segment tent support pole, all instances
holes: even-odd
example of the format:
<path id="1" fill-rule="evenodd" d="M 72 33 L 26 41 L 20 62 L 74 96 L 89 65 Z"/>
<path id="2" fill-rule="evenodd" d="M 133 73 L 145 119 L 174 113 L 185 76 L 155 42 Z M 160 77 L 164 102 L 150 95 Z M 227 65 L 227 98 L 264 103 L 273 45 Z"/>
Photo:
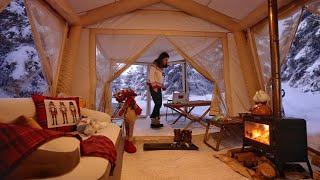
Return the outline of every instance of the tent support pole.
<path id="1" fill-rule="evenodd" d="M 57 86 L 57 94 L 62 92 L 68 94 L 72 94 L 72 89 L 73 67 L 76 62 L 78 54 L 78 50 L 80 42 L 81 31 L 82 27 L 80 26 L 72 26 L 71 25 L 68 39 L 66 41 L 66 45 L 65 45 L 61 64 L 59 76 Z"/>
<path id="2" fill-rule="evenodd" d="M 278 24 L 278 17 L 277 0 L 268 0 L 268 7 L 269 17 L 268 15 L 269 20 L 270 44 L 271 62 L 272 84 L 272 93 L 273 111 L 273 115 L 277 118 L 281 119 L 281 81 L 280 72 L 281 74 L 280 65 L 280 58 L 279 45 Z"/>

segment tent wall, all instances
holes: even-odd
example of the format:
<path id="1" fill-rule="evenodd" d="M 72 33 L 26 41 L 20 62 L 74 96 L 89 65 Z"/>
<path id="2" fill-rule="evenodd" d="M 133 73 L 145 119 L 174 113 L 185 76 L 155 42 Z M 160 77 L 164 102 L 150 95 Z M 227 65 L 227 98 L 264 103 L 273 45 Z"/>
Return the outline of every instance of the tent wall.
<path id="1" fill-rule="evenodd" d="M 99 105 L 99 110 L 106 110 L 110 111 L 111 96 L 110 91 L 111 82 L 122 72 L 134 62 L 138 62 L 140 57 L 144 57 L 142 52 L 147 52 L 150 47 L 152 47 L 152 44 L 157 44 L 157 40 L 163 40 L 162 36 L 173 46 L 176 51 L 204 76 L 217 85 L 213 93 L 218 101 L 220 112 L 225 112 L 232 109 L 230 99 L 228 94 L 232 94 L 230 89 L 226 90 L 225 84 L 227 81 L 231 84 L 229 80 L 224 81 L 224 76 L 231 76 L 223 69 L 224 63 L 224 57 L 228 57 L 228 48 L 223 48 L 222 44 L 228 46 L 226 33 L 202 32 L 193 31 L 155 30 L 148 30 L 102 29 L 90 29 L 89 49 L 89 67 L 90 81 L 94 83 L 90 83 L 90 92 L 89 103 L 91 108 L 95 108 L 96 96 L 101 93 L 94 92 L 99 82 L 96 80 L 101 79 L 99 74 L 96 74 L 99 67 L 101 68 L 96 58 L 96 50 L 99 49 L 104 58 L 106 62 L 108 62 L 113 59 L 114 62 L 104 68 L 112 67 L 117 63 L 124 63 L 124 66 L 115 72 L 111 71 L 113 75 L 109 77 L 104 86 L 99 85 L 100 88 L 103 87 L 104 94 L 101 101 L 104 106 Z M 152 40 L 149 44 L 141 43 L 147 45 L 142 50 L 131 55 L 126 59 L 127 55 L 117 53 L 121 47 L 130 51 L 130 40 L 137 42 L 139 38 L 135 40 L 129 37 L 141 37 L 142 42 L 145 42 L 144 38 L 149 41 Z M 125 39 L 130 38 L 125 41 L 126 43 L 121 45 L 121 39 Z M 119 49 L 112 49 L 117 47 Z M 213 102 L 217 102 L 215 99 Z"/>
<path id="2" fill-rule="evenodd" d="M 71 94 L 72 88 L 73 69 L 77 60 L 79 44 L 80 42 L 81 31 L 82 27 L 80 26 L 72 26 L 70 29 L 68 38 L 66 40 L 66 45 L 64 49 L 62 61 L 60 69 L 60 75 L 58 80 L 57 89 L 57 94 L 60 93 Z"/>
<path id="3" fill-rule="evenodd" d="M 65 41 L 68 29 L 67 23 L 60 15 L 53 11 L 49 5 L 42 1 L 38 0 L 25 0 L 25 4 L 31 27 L 33 37 L 40 59 L 42 70 L 49 87 L 48 94 L 55 94 L 56 92 L 61 62 L 63 49 L 64 49 Z"/>
<path id="4" fill-rule="evenodd" d="M 236 44 L 238 55 L 240 62 L 240 67 L 242 71 L 245 81 L 245 82 L 249 97 L 253 97 L 256 91 L 260 89 L 261 89 L 259 82 L 258 75 L 255 68 L 254 64 L 254 60 L 252 54 L 250 50 L 250 46 L 248 43 L 247 38 L 245 32 L 241 31 L 239 32 L 234 32 L 234 37 Z"/>
<path id="5" fill-rule="evenodd" d="M 227 36 L 228 43 L 228 47 L 229 65 L 228 70 L 229 68 L 229 74 L 230 82 L 229 86 L 230 90 L 228 91 L 231 91 L 230 96 L 232 104 L 231 103 L 232 110 L 231 115 L 236 115 L 240 112 L 244 112 L 248 110 L 250 106 L 251 98 L 248 94 L 246 83 L 244 78 L 243 71 L 240 67 L 241 67 L 235 39 L 233 34 L 232 33 L 228 33 L 228 38 Z M 227 86 L 228 88 L 228 83 Z"/>
<path id="6" fill-rule="evenodd" d="M 72 85 L 71 94 L 74 95 L 81 97 L 85 100 L 89 100 L 90 96 L 89 86 L 90 88 L 89 70 L 89 29 L 83 28 L 81 34 L 79 45 L 79 48 L 76 62 L 73 67 Z M 87 102 L 88 105 L 88 101 Z"/>

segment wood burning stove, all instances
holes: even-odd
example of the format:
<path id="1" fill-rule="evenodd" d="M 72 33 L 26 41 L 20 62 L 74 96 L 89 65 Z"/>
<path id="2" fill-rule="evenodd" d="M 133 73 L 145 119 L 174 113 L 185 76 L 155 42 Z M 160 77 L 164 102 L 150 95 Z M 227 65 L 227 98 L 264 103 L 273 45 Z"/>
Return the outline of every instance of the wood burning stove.
<path id="1" fill-rule="evenodd" d="M 278 169 L 281 174 L 283 172 L 283 168 L 286 163 L 297 162 L 307 162 L 308 168 L 312 178 L 312 171 L 310 163 L 308 159 L 307 135 L 306 126 L 306 121 L 303 119 L 291 118 L 287 118 L 277 119 L 272 116 L 258 116 L 246 115 L 242 118 L 244 119 L 243 124 L 244 122 L 243 148 L 246 146 L 251 146 L 255 150 L 264 153 L 268 158 L 274 162 Z"/>

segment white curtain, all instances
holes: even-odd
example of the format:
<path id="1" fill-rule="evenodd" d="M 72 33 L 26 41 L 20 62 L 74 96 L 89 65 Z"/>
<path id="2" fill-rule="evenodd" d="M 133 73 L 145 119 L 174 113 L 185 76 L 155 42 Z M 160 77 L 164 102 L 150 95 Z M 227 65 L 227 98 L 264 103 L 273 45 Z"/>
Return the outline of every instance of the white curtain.
<path id="1" fill-rule="evenodd" d="M 226 104 L 225 99 L 225 87 L 223 66 L 224 62 L 223 57 L 223 53 L 221 40 L 219 38 L 205 37 L 198 37 L 176 36 L 169 36 L 167 37 L 186 60 L 201 74 L 214 83 L 214 90 L 212 95 L 212 99 L 211 110 L 210 114 L 214 115 L 219 114 L 226 114 L 227 112 Z"/>
<path id="2" fill-rule="evenodd" d="M 44 1 L 36 0 L 25 0 L 25 3 L 30 21 L 35 42 L 45 76 L 48 82 L 50 88 L 52 88 L 53 82 L 57 81 L 58 75 L 59 65 L 61 57 L 61 51 L 63 51 L 63 44 L 67 26 L 66 22 L 47 5 Z"/>
<path id="3" fill-rule="evenodd" d="M 96 61 L 97 75 L 96 103 L 97 109 L 101 111 L 105 111 L 111 114 L 112 108 L 111 104 L 112 94 L 112 89 L 111 91 L 112 81 L 115 79 L 123 72 L 141 57 L 141 56 L 152 44 L 155 41 L 156 37 L 155 35 L 98 35 L 97 38 L 97 57 Z"/>
<path id="4" fill-rule="evenodd" d="M 269 32 L 268 21 L 258 25 L 252 28 L 252 31 L 254 36 L 258 54 L 263 77 L 265 84 L 269 83 L 271 76 L 271 64 L 270 49 Z M 289 51 L 291 43 L 299 23 L 299 20 L 301 15 L 302 9 L 298 9 L 298 10 L 288 13 L 280 15 L 278 23 L 279 27 L 279 37 L 280 53 L 281 63 L 285 60 L 288 50 Z"/>

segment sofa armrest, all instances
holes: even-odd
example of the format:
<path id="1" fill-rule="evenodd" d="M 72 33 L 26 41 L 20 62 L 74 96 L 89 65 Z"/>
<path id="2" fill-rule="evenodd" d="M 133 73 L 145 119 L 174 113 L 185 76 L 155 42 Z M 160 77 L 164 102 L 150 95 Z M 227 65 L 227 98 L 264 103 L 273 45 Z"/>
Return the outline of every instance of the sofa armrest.
<path id="1" fill-rule="evenodd" d="M 93 110 L 92 110 L 85 108 L 81 108 L 81 114 L 88 117 L 93 119 L 97 119 L 99 121 L 108 122 L 106 123 L 111 123 L 111 116 L 109 114 Z"/>

